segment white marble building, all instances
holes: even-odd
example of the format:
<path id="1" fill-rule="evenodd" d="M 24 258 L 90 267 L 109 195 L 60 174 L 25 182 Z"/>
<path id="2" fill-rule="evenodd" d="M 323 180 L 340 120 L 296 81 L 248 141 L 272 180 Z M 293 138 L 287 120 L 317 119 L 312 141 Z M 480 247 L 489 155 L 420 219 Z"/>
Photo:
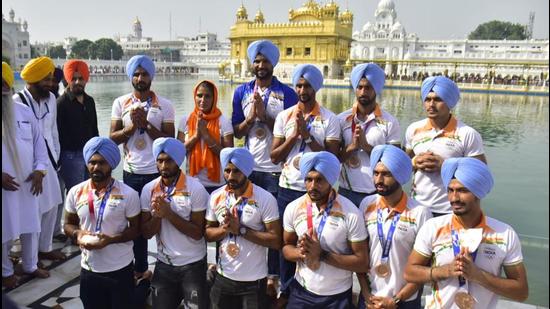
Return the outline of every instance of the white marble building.
<path id="1" fill-rule="evenodd" d="M 2 55 L 10 59 L 10 63 L 13 69 L 19 72 L 31 58 L 31 51 L 29 38 L 28 25 L 27 21 L 21 22 L 21 17 L 15 22 L 15 13 L 12 8 L 9 12 L 9 20 L 6 20 L 2 13 Z"/>
<path id="2" fill-rule="evenodd" d="M 180 51 L 180 61 L 186 66 L 197 67 L 199 75 L 218 75 L 219 71 L 219 65 L 230 58 L 230 43 L 227 41 L 218 41 L 216 34 L 205 32 L 207 33 L 201 33 L 192 38 L 180 38 L 178 39 L 184 42 L 184 47 Z"/>
<path id="3" fill-rule="evenodd" d="M 354 31 L 350 58 L 353 63 L 372 61 L 385 65 L 386 74 L 395 77 L 401 75 L 413 75 L 413 73 L 448 74 L 458 73 L 462 76 L 473 74 L 483 76 L 491 72 L 495 75 L 508 76 L 523 76 L 527 78 L 548 78 L 549 40 L 474 40 L 462 39 L 440 40 L 422 40 L 414 33 L 407 33 L 404 26 L 398 21 L 395 5 L 392 0 L 381 0 L 376 9 L 373 22 L 367 22 L 360 31 Z"/>

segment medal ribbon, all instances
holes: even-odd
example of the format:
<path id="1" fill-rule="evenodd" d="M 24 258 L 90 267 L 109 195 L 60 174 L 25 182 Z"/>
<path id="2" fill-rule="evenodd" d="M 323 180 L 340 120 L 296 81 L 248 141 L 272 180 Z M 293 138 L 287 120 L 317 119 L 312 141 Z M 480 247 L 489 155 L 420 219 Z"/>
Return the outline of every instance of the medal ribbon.
<path id="1" fill-rule="evenodd" d="M 165 186 L 162 181 L 163 180 L 159 180 L 161 189 L 166 195 L 166 199 L 171 202 L 172 201 L 172 197 L 175 193 L 175 187 L 181 173 L 178 173 L 178 175 L 174 181 L 170 186 Z"/>
<path id="2" fill-rule="evenodd" d="M 453 248 L 454 256 L 456 257 L 460 252 L 460 244 L 459 240 L 458 233 L 456 230 L 451 227 L 452 244 Z M 465 285 L 466 281 L 464 277 L 462 276 L 458 276 L 459 282 L 459 286 L 461 287 Z M 476 251 L 472 252 L 471 255 L 474 263 L 477 255 L 477 248 Z"/>
<path id="3" fill-rule="evenodd" d="M 388 232 L 386 240 L 384 242 L 383 225 L 382 210 L 379 208 L 377 212 L 377 228 L 379 240 L 382 246 L 383 250 L 381 259 L 382 263 L 387 263 L 388 259 L 394 232 L 395 232 L 396 225 L 399 220 L 401 213 L 396 213 L 393 218 Z"/>
<path id="4" fill-rule="evenodd" d="M 237 215 L 239 219 L 239 222 L 241 222 L 242 213 L 245 205 L 247 204 L 248 200 L 248 198 L 241 198 L 241 202 L 236 204 L 236 207 L 233 207 L 233 213 Z M 226 207 L 230 212 L 232 209 L 231 210 L 230 196 L 230 192 L 226 192 Z M 238 235 L 233 235 L 235 239 L 235 243 Z"/>
<path id="5" fill-rule="evenodd" d="M 316 230 L 317 232 L 317 236 L 319 240 L 320 241 L 322 233 L 328 217 L 330 214 L 335 198 L 335 194 L 331 194 L 331 196 L 329 199 L 328 204 L 324 212 L 323 212 L 321 220 Z M 308 229 L 313 228 L 313 224 L 312 205 L 313 204 L 309 203 L 307 205 L 307 225 Z"/>
<path id="6" fill-rule="evenodd" d="M 108 188 L 101 201 L 98 213 L 98 216 L 97 221 L 95 217 L 94 202 L 93 194 L 90 186 L 88 193 L 88 200 L 89 212 L 93 223 L 95 220 L 95 233 L 99 233 L 101 229 L 101 225 L 102 223 L 105 206 L 107 201 L 108 201 L 112 188 L 114 185 L 114 180 L 112 180 Z"/>
<path id="7" fill-rule="evenodd" d="M 149 97 L 146 102 L 142 102 L 133 96 L 132 97 L 133 102 L 139 102 L 141 106 L 143 106 L 146 113 L 148 114 L 148 112 L 152 104 L 152 97 Z M 144 134 L 145 131 L 146 130 L 141 128 L 139 129 L 140 135 Z"/>
<path id="8" fill-rule="evenodd" d="M 312 124 L 313 120 L 314 122 L 315 117 L 314 115 L 310 115 L 307 120 L 306 127 L 308 132 L 310 132 Z M 306 144 L 305 140 L 302 139 L 302 141 L 299 149 L 299 153 L 302 153 L 304 150 L 306 146 Z"/>
<path id="9" fill-rule="evenodd" d="M 267 114 L 267 106 L 271 92 L 271 88 L 267 88 L 265 92 L 264 93 L 264 97 L 262 98 L 266 112 Z M 248 134 L 245 138 L 245 148 L 249 149 L 249 141 Z M 253 92 L 254 93 L 256 93 L 258 89 L 258 87 L 256 83 L 255 84 Z M 256 120 L 254 126 L 258 125 L 262 125 L 259 123 L 261 122 Z"/>

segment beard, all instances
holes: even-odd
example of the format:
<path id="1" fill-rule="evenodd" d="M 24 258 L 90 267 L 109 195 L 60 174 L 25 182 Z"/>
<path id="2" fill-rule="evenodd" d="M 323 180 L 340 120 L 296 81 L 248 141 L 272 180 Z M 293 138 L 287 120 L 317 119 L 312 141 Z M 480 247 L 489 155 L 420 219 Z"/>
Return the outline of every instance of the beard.
<path id="1" fill-rule="evenodd" d="M 75 95 L 83 95 L 84 93 L 84 87 L 80 85 L 70 86 L 70 91 Z"/>
<path id="2" fill-rule="evenodd" d="M 229 180 L 228 179 L 227 184 L 231 190 L 237 190 L 242 188 L 247 184 L 248 180 L 249 179 L 245 178 L 241 181 L 233 180 Z"/>
<path id="3" fill-rule="evenodd" d="M 131 83 L 133 87 L 136 91 L 141 92 L 149 91 L 149 90 L 151 86 L 151 82 L 147 83 L 142 81 L 142 82 Z"/>
<path id="4" fill-rule="evenodd" d="M 377 184 L 376 186 L 382 186 L 384 187 L 383 190 L 378 189 L 378 188 L 376 189 L 377 193 L 378 194 L 382 196 L 388 196 L 392 194 L 397 191 L 400 187 L 400 184 L 396 182 L 394 184 L 388 187 L 381 184 Z"/>
<path id="5" fill-rule="evenodd" d="M 169 170 L 161 170 L 160 173 L 161 177 L 164 178 L 171 178 L 175 177 L 179 174 L 180 170 L 178 169 L 177 169 L 173 171 Z"/>
<path id="6" fill-rule="evenodd" d="M 312 97 L 311 96 L 306 94 L 303 94 L 298 96 L 300 102 L 304 103 L 308 103 L 312 101 Z"/>
<path id="7" fill-rule="evenodd" d="M 111 170 L 110 170 L 106 173 L 104 173 L 100 171 L 97 171 L 90 173 L 90 177 L 94 183 L 99 183 L 111 178 Z"/>
<path id="8" fill-rule="evenodd" d="M 271 78 L 273 74 L 273 72 L 272 70 L 264 69 L 256 69 L 258 70 L 254 70 L 254 74 L 258 80 L 265 80 Z"/>
<path id="9" fill-rule="evenodd" d="M 51 97 L 50 96 L 50 92 L 53 90 L 48 87 L 44 87 L 36 86 L 35 89 L 38 96 L 38 97 L 43 99 Z"/>
<path id="10" fill-rule="evenodd" d="M 310 189 L 312 190 L 308 190 L 307 193 L 311 200 L 316 203 L 321 203 L 328 200 L 332 189 L 325 192 L 324 193 L 320 191 L 315 189 Z"/>
<path id="11" fill-rule="evenodd" d="M 15 125 L 14 104 L 11 95 L 11 90 L 10 93 L 2 94 L 2 142 L 6 147 L 7 152 L 13 162 L 16 175 L 11 175 L 16 177 L 18 180 L 22 180 L 21 166 L 18 159 L 18 150 L 16 144 L 16 129 Z"/>
<path id="12" fill-rule="evenodd" d="M 370 105 L 374 105 L 376 102 L 376 96 L 372 97 L 374 98 L 370 98 L 367 96 L 363 96 L 365 97 L 358 97 L 357 99 L 358 103 L 365 107 Z"/>

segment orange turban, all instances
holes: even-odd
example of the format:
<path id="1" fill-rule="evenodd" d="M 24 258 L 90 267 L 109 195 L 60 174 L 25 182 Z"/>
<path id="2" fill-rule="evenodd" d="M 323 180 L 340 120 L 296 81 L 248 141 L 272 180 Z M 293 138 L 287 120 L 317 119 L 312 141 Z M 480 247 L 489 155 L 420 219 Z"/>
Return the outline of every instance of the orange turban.
<path id="1" fill-rule="evenodd" d="M 55 69 L 54 63 L 52 59 L 48 57 L 43 56 L 36 58 L 32 59 L 26 64 L 21 73 L 22 79 L 29 83 L 36 83 L 42 80 L 48 76 L 48 75 L 53 73 Z"/>
<path id="2" fill-rule="evenodd" d="M 69 60 L 64 64 L 63 69 L 65 80 L 69 83 L 71 82 L 74 74 L 76 72 L 80 73 L 83 77 L 86 82 L 88 82 L 90 73 L 89 72 L 89 68 L 87 64 L 83 61 L 81 60 Z"/>

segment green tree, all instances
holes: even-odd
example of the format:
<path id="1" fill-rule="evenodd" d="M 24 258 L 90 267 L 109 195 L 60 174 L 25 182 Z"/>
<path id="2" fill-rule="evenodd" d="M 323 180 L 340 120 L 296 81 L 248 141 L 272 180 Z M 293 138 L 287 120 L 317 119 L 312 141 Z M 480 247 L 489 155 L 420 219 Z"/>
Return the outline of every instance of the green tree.
<path id="1" fill-rule="evenodd" d="M 67 57 L 66 51 L 61 44 L 56 46 L 54 46 L 48 49 L 48 56 L 51 58 L 61 58 L 63 59 Z"/>
<path id="2" fill-rule="evenodd" d="M 2 55 L 2 61 L 7 63 L 7 64 L 11 65 L 11 61 L 9 57 L 8 57 L 3 54 Z"/>
<path id="3" fill-rule="evenodd" d="M 501 21 L 495 20 L 481 24 L 473 31 L 468 35 L 468 39 L 471 40 L 525 40 L 527 36 L 526 35 L 526 29 L 524 25 Z"/>
<path id="4" fill-rule="evenodd" d="M 94 44 L 91 40 L 83 39 L 85 40 L 80 40 L 76 42 L 75 43 L 72 47 L 71 50 L 70 58 L 86 59 L 95 58 L 94 55 L 90 55 L 90 46 Z"/>
<path id="5" fill-rule="evenodd" d="M 123 52 L 122 47 L 113 40 L 108 38 L 101 38 L 94 42 L 94 49 L 93 54 L 96 56 L 93 58 L 98 58 L 104 60 L 108 60 L 112 59 L 114 60 L 118 60 L 122 58 Z"/>

